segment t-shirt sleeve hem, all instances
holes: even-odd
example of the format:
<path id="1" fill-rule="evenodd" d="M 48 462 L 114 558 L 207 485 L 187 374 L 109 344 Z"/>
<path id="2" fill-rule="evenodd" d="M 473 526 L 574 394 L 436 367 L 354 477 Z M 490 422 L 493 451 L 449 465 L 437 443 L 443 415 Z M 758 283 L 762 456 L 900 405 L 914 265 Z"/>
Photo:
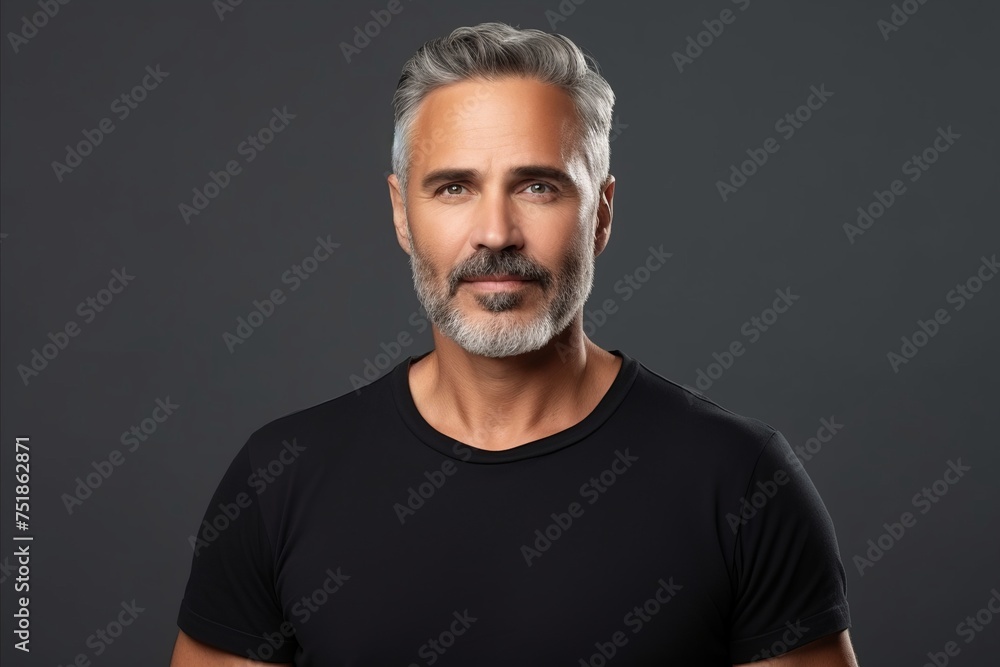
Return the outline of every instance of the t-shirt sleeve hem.
<path id="1" fill-rule="evenodd" d="M 806 644 L 822 637 L 851 627 L 849 607 L 846 601 L 825 611 L 794 622 L 789 621 L 783 627 L 751 638 L 734 640 L 730 644 L 730 656 L 734 664 L 750 662 L 776 656 L 801 647 Z"/>
<path id="2" fill-rule="evenodd" d="M 294 660 L 295 646 L 289 646 L 288 638 L 282 637 L 284 645 L 277 647 L 268 639 L 234 629 L 201 616 L 194 612 L 182 601 L 177 620 L 178 627 L 186 634 L 196 640 L 222 650 L 267 663 L 286 663 Z M 266 654 L 267 658 L 262 657 Z"/>

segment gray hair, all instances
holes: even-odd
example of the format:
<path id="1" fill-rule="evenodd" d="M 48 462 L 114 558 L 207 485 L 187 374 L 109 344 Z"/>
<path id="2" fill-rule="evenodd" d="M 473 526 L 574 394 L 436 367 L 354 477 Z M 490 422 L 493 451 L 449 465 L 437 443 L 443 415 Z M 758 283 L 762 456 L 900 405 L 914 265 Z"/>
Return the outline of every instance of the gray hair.
<path id="1" fill-rule="evenodd" d="M 392 164 L 405 202 L 408 173 L 412 160 L 411 148 L 412 127 L 420 102 L 434 89 L 448 84 L 475 79 L 495 80 L 507 76 L 529 77 L 561 88 L 573 98 L 583 136 L 576 138 L 582 142 L 584 156 L 596 187 L 604 183 L 610 172 L 610 134 L 615 96 L 611 87 L 599 72 L 597 62 L 564 36 L 535 29 L 519 29 L 500 22 L 487 22 L 471 27 L 459 27 L 448 36 L 426 42 L 405 64 L 392 101 L 394 112 L 394 136 L 392 148 Z M 475 100 L 466 102 L 464 113 L 475 106 Z"/>

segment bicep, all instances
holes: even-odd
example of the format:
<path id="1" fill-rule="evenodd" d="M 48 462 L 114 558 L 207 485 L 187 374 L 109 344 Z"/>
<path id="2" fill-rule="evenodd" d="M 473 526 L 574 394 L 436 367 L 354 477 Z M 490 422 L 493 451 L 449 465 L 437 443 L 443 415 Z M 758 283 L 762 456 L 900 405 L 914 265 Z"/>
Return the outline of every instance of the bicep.
<path id="1" fill-rule="evenodd" d="M 254 661 L 239 655 L 220 650 L 209 645 L 198 641 L 179 630 L 169 667 L 250 667 L 266 665 L 281 667 L 291 667 L 292 663 L 269 663 Z"/>
<path id="2" fill-rule="evenodd" d="M 848 631 L 846 629 L 839 632 L 824 636 L 776 657 L 755 662 L 734 664 L 733 667 L 859 667 L 851 643 Z"/>

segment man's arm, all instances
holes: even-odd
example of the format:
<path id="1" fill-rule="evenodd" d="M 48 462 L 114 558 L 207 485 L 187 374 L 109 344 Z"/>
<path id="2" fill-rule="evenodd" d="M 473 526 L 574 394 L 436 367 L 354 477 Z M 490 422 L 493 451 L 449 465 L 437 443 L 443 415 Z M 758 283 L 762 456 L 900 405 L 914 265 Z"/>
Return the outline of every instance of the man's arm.
<path id="1" fill-rule="evenodd" d="M 291 667 L 292 663 L 269 663 L 254 661 L 236 654 L 223 651 L 198 641 L 183 632 L 179 631 L 169 667 L 258 667 L 265 665 L 272 667 Z"/>
<path id="2" fill-rule="evenodd" d="M 803 646 L 776 657 L 751 663 L 741 663 L 735 667 L 859 667 L 849 638 L 848 629 L 837 633 L 822 637 Z"/>

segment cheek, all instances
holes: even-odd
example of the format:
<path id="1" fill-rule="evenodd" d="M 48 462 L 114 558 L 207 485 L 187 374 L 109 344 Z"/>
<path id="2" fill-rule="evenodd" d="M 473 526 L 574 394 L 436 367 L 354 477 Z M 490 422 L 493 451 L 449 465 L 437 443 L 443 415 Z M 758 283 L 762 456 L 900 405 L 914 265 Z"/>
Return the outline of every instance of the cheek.
<path id="1" fill-rule="evenodd" d="M 563 216 L 558 220 L 549 220 L 547 224 L 538 224 L 535 229 L 536 233 L 528 239 L 536 252 L 544 257 L 544 261 L 550 265 L 561 262 L 568 256 L 579 252 L 580 245 L 589 245 L 588 235 L 586 229 L 586 224 L 580 221 L 575 212 Z"/>
<path id="2" fill-rule="evenodd" d="M 444 235 L 438 235 L 426 227 L 418 227 L 416 231 L 411 227 L 413 253 L 422 265 L 423 270 L 440 279 L 446 277 L 458 262 L 457 258 L 460 246 L 452 235 L 451 239 Z"/>

